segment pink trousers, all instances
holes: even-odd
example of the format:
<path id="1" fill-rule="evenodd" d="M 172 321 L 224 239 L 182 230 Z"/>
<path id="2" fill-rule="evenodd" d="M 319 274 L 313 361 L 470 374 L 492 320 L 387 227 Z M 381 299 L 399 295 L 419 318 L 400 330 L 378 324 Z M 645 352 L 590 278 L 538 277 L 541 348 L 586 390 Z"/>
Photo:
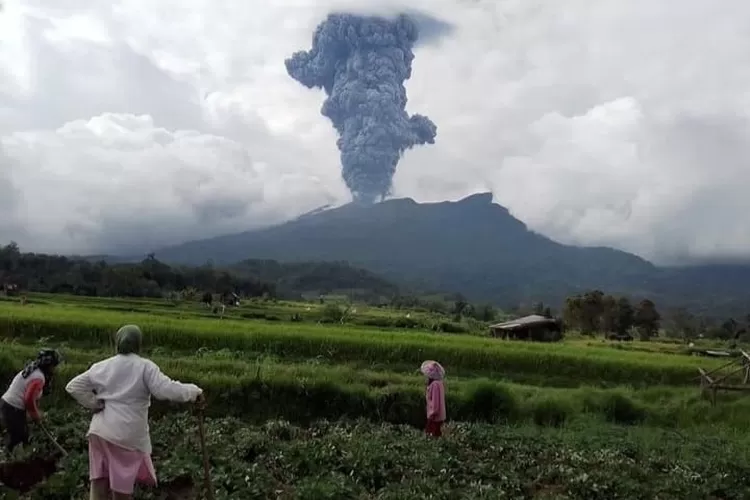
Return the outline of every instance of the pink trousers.
<path id="1" fill-rule="evenodd" d="M 89 470 L 90 480 L 94 480 L 108 478 L 110 491 L 118 493 L 132 495 L 136 484 L 137 483 L 153 486 L 157 484 L 155 470 L 150 455 L 139 451 L 128 450 L 107 441 L 96 435 L 89 435 Z"/>

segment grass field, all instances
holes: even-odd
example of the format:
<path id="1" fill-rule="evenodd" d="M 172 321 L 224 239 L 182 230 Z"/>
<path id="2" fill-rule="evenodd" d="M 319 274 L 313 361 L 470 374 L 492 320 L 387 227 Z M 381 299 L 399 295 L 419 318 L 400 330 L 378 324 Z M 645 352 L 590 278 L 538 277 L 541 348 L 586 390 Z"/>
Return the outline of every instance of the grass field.
<path id="1" fill-rule="evenodd" d="M 0 378 L 7 382 L 42 345 L 61 348 L 66 360 L 47 405 L 53 406 L 55 418 L 86 423 L 62 388 L 70 377 L 113 353 L 112 333 L 124 323 L 137 323 L 146 335 L 146 353 L 172 378 L 197 383 L 206 390 L 213 426 L 241 428 L 265 443 L 262 453 L 293 453 L 278 462 L 279 470 L 258 471 L 257 457 L 240 463 L 266 478 L 242 490 L 242 498 L 424 498 L 426 484 L 411 471 L 415 450 L 402 450 L 389 467 L 364 458 L 373 446 L 355 442 L 369 432 L 386 448 L 397 446 L 400 434 L 416 448 L 428 447 L 436 462 L 426 467 L 435 474 L 439 460 L 475 459 L 486 468 L 510 439 L 514 444 L 507 460 L 530 460 L 542 453 L 541 442 L 563 442 L 567 448 L 538 473 L 538 486 L 517 463 L 503 473 L 507 498 L 655 498 L 708 498 L 685 493 L 692 480 L 696 492 L 710 489 L 714 498 L 747 498 L 739 485 L 722 494 L 711 478 L 693 480 L 681 473 L 662 478 L 675 483 L 673 492 L 661 491 L 658 480 L 638 491 L 639 474 L 657 476 L 665 471 L 648 471 L 658 454 L 644 443 L 656 436 L 678 436 L 686 447 L 703 445 L 715 435 L 740 468 L 748 465 L 746 452 L 728 445 L 746 430 L 750 401 L 741 395 L 721 395 L 715 408 L 700 396 L 697 367 L 714 368 L 723 362 L 691 356 L 678 344 L 656 342 L 621 344 L 595 339 L 572 338 L 556 344 L 538 344 L 491 339 L 475 323 L 464 328 L 476 334 L 450 334 L 433 332 L 428 325 L 444 320 L 425 314 L 357 306 L 357 324 L 317 324 L 323 305 L 310 303 L 249 303 L 217 317 L 198 304 L 38 295 L 25 306 L 14 300 L 0 300 Z M 414 427 L 422 426 L 424 409 L 423 380 L 416 370 L 424 359 L 437 359 L 447 368 L 447 400 L 453 435 L 439 445 L 423 441 Z M 312 441 L 332 446 L 348 435 L 340 453 L 361 454 L 356 471 L 381 478 L 354 481 L 347 471 L 316 469 L 304 455 L 312 452 Z M 434 498 L 452 498 L 462 486 L 476 498 L 501 498 L 492 483 L 504 465 L 498 462 L 490 472 L 456 472 L 456 478 L 442 480 Z M 237 465 L 215 466 L 215 474 L 226 478 L 216 491 L 230 499 L 242 478 Z M 263 424 L 282 419 L 294 435 L 287 444 L 271 442 Z M 66 492 L 78 491 L 83 481 L 72 464 L 53 477 Z M 591 448 L 587 430 L 597 429 L 602 454 L 592 462 L 573 463 L 575 455 Z M 609 483 L 600 477 L 596 485 L 573 474 L 600 467 L 589 475 L 614 473 L 623 466 L 631 476 Z M 187 425 L 171 405 L 156 404 L 152 413 L 168 426 Z M 364 419 L 369 423 L 329 425 L 324 436 L 311 436 L 309 429 L 323 419 L 334 421 Z M 190 472 L 200 463 L 198 457 L 180 458 L 172 452 L 161 461 L 168 472 L 184 459 Z M 269 496 L 287 474 L 297 477 L 303 486 Z M 367 325 L 374 317 L 381 326 L 407 316 L 420 324 L 399 328 Z M 467 441 L 481 434 L 495 451 L 466 449 Z M 625 466 L 629 446 L 641 450 L 644 466 Z M 76 434 L 70 426 L 60 432 L 82 452 L 83 430 Z M 701 454 L 695 453 L 681 462 L 682 471 L 700 468 Z M 620 433 L 628 438 L 611 445 L 603 436 Z M 52 498 L 48 489 L 39 489 L 34 498 Z M 216 443 L 231 439 L 217 430 Z M 552 469 L 563 471 L 557 479 L 547 477 Z M 401 488 L 387 485 L 400 476 Z M 316 487 L 330 493 L 311 496 Z M 324 460 L 345 460 L 339 455 Z M 714 464 L 711 474 L 722 472 Z"/>

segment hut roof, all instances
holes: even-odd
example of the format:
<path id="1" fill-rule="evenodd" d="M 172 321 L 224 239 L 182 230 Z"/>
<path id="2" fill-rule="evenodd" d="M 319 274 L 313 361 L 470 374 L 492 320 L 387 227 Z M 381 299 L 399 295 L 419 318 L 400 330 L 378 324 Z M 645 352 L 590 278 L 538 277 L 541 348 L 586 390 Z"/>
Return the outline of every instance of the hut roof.
<path id="1" fill-rule="evenodd" d="M 491 329 L 505 329 L 510 330 L 534 325 L 553 324 L 557 323 L 555 319 L 539 315 L 531 315 L 501 323 L 495 324 L 490 326 Z"/>

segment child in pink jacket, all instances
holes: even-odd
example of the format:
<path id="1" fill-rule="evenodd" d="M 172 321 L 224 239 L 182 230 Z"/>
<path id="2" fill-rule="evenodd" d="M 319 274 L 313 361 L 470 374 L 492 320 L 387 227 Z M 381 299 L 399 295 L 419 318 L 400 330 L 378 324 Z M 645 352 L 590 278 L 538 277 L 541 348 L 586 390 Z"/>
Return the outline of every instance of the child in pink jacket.
<path id="1" fill-rule="evenodd" d="M 445 375 L 444 369 L 438 362 L 429 360 L 423 363 L 420 370 L 426 376 L 426 410 L 427 422 L 425 431 L 428 436 L 438 437 L 442 436 L 442 426 L 446 418 L 445 389 L 443 380 Z"/>

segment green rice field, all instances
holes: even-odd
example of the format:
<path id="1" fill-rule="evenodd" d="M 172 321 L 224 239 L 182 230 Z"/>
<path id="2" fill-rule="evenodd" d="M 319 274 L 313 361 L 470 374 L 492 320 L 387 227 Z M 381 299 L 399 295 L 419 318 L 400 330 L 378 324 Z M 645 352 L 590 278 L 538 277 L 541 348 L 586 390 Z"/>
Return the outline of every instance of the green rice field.
<path id="1" fill-rule="evenodd" d="M 604 435 L 634 436 L 619 440 L 601 466 L 615 471 L 628 442 L 637 449 L 649 435 L 678 436 L 688 447 L 714 436 L 729 443 L 743 438 L 750 412 L 750 399 L 742 393 L 719 394 L 715 407 L 701 394 L 697 368 L 714 369 L 726 361 L 689 355 L 683 345 L 655 341 L 619 343 L 570 335 L 561 343 L 541 344 L 490 338 L 484 327 L 466 326 L 467 333 L 439 333 L 428 328 L 370 326 L 367 321 L 382 325 L 407 315 L 427 326 L 431 320 L 427 314 L 358 306 L 356 324 L 320 323 L 321 303 L 249 303 L 227 310 L 222 318 L 196 303 L 33 295 L 26 306 L 11 298 L 0 301 L 0 376 L 6 383 L 42 345 L 61 349 L 65 359 L 51 395 L 44 402 L 53 419 L 86 421 L 62 388 L 69 378 L 113 353 L 113 333 L 125 323 L 136 323 L 144 330 L 147 354 L 171 377 L 200 385 L 207 393 L 209 418 L 217 428 L 231 421 L 265 443 L 258 456 L 283 448 L 300 456 L 289 460 L 305 470 L 286 471 L 306 485 L 285 490 L 274 483 L 274 471 L 256 486 L 243 489 L 241 498 L 454 498 L 463 483 L 448 480 L 430 497 L 408 469 L 412 451 L 405 451 L 399 474 L 379 468 L 381 478 L 373 483 L 351 481 L 352 475 L 298 464 L 315 439 L 310 429 L 329 421 L 324 440 L 335 442 L 342 431 L 356 437 L 367 428 L 387 448 L 398 435 L 450 463 L 451 456 L 489 460 L 493 452 L 467 449 L 466 435 L 482 434 L 493 447 L 514 439 L 513 452 L 528 461 L 542 452 L 537 440 L 563 440 L 572 457 L 587 446 L 587 428 Z M 464 477 L 468 498 L 742 498 L 747 491 L 736 486 L 723 493 L 711 482 L 712 496 L 683 496 L 689 487 L 676 482 L 674 492 L 656 490 L 644 483 L 641 496 L 632 477 L 606 486 L 600 478 L 601 496 L 592 496 L 595 486 L 575 486 L 571 475 L 552 480 L 542 471 L 544 487 L 531 487 L 517 466 L 505 474 L 506 497 L 491 487 L 481 489 L 482 477 Z M 426 442 L 418 432 L 424 421 L 424 382 L 417 369 L 424 359 L 440 360 L 447 372 L 448 436 L 439 444 Z M 42 482 L 27 498 L 48 498 L 55 480 L 66 495 L 85 487 L 85 478 L 69 479 L 73 465 Z M 152 418 L 169 426 L 192 425 L 184 407 L 155 403 Z M 269 422 L 283 422 L 294 436 L 286 445 L 275 442 L 265 430 Z M 200 459 L 171 455 L 163 460 L 170 465 L 184 460 L 191 479 L 198 482 Z M 235 485 L 238 466 L 215 465 L 215 474 Z M 69 424 L 62 433 L 77 448 L 83 438 Z M 747 456 L 726 445 L 739 467 L 747 467 Z M 218 498 L 237 498 L 228 486 L 215 486 Z M 139 498 L 163 498 L 164 490 L 141 492 Z M 688 459 L 692 471 L 700 466 L 700 453 Z M 597 441 L 601 450 L 610 449 L 606 438 Z M 365 443 L 339 444 L 360 449 Z M 401 481 L 399 488 L 384 478 Z M 495 473 L 487 470 L 488 485 Z M 646 477 L 659 471 L 642 470 Z"/>

